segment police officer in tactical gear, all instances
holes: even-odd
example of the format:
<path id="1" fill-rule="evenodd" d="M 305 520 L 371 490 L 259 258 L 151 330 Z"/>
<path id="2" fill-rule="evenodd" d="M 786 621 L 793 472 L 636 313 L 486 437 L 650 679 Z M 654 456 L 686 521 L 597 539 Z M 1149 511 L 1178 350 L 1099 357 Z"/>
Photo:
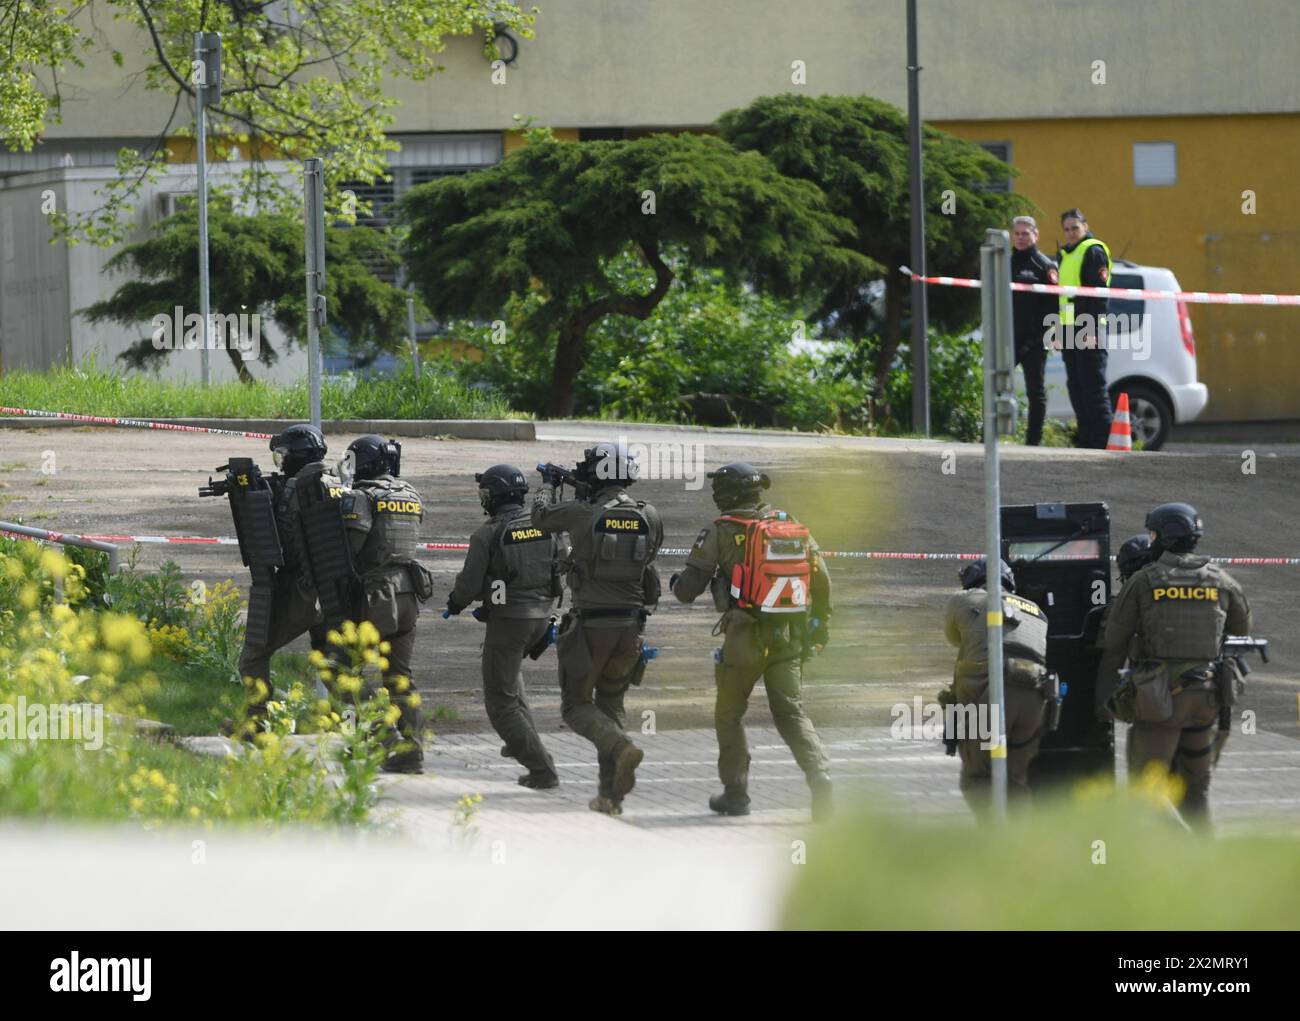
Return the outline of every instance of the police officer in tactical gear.
<path id="1" fill-rule="evenodd" d="M 264 714 L 271 695 L 270 666 L 272 654 L 309 630 L 313 649 L 325 649 L 327 631 L 306 560 L 306 551 L 300 535 L 298 475 L 311 476 L 329 494 L 337 496 L 342 491 L 342 482 L 330 472 L 321 472 L 328 447 L 321 431 L 312 424 L 294 424 L 272 438 L 269 444 L 275 464 L 283 474 L 269 477 L 274 514 L 283 557 L 283 566 L 274 569 L 271 598 L 267 601 L 269 620 L 249 621 L 238 667 L 247 691 L 244 722 L 237 726 L 228 721 L 223 730 L 251 738 Z"/>
<path id="2" fill-rule="evenodd" d="M 1046 413 L 1045 367 L 1047 354 L 1044 334 L 1049 325 L 1048 319 L 1058 311 L 1058 301 L 1055 295 L 1013 291 L 1012 298 L 1013 324 L 1016 360 L 1023 370 L 1028 406 L 1026 444 L 1040 445 Z M 1018 216 L 1012 222 L 1011 276 L 1013 282 L 1029 284 L 1057 284 L 1059 280 L 1058 267 L 1037 245 L 1039 234 L 1034 217 Z"/>
<path id="3" fill-rule="evenodd" d="M 621 815 L 623 800 L 635 784 L 635 771 L 645 755 L 624 733 L 624 694 L 643 666 L 641 634 L 646 616 L 657 606 L 661 584 L 652 563 L 664 539 L 660 514 L 648 502 L 635 500 L 625 491 L 638 477 L 638 466 L 624 444 L 603 442 L 585 451 L 575 471 L 583 498 L 554 503 L 547 487 L 539 487 L 531 510 L 532 524 L 548 533 L 568 532 L 573 547 L 567 576 L 573 608 L 565 617 L 557 643 L 564 723 L 597 746 L 600 790 L 588 807 L 607 814 Z"/>
<path id="4" fill-rule="evenodd" d="M 1145 534 L 1139 534 L 1126 539 L 1121 545 L 1116 555 L 1117 567 L 1121 581 L 1121 585 L 1140 569 L 1153 561 L 1153 557 L 1149 537 Z"/>
<path id="5" fill-rule="evenodd" d="M 382 767 L 388 772 L 422 773 L 423 756 L 420 699 L 413 682 L 411 662 L 421 601 L 432 594 L 427 570 L 414 560 L 424 511 L 420 494 L 400 476 L 401 443 L 370 434 L 350 443 L 347 456 L 353 476 L 351 490 L 342 497 L 343 520 L 357 582 L 356 620 L 371 622 L 389 647 L 381 681 L 401 714 L 388 742 L 391 753 Z"/>
<path id="6" fill-rule="evenodd" d="M 1098 682 L 1112 686 L 1126 657 L 1132 658 L 1131 697 L 1117 713 L 1134 716 L 1128 738 L 1130 777 L 1138 780 L 1153 762 L 1167 772 L 1176 770 L 1187 787 L 1180 811 L 1191 825 L 1209 825 L 1208 800 L 1219 698 L 1212 663 L 1219 655 L 1224 634 L 1250 634 L 1252 615 L 1242 588 L 1224 569 L 1193 552 L 1203 533 L 1203 524 L 1194 507 L 1184 503 L 1166 503 L 1155 508 L 1145 518 L 1154 561 L 1129 577 L 1111 606 L 1102 639 L 1103 655 Z"/>
<path id="7" fill-rule="evenodd" d="M 1068 395 L 1078 423 L 1076 447 L 1104 449 L 1108 441 L 1112 412 L 1106 378 L 1108 355 L 1104 333 L 1104 321 L 1110 299 L 1103 297 L 1072 297 L 1061 295 L 1059 301 L 1064 363 L 1066 368 Z M 1067 242 L 1058 255 L 1060 283 L 1065 286 L 1109 287 L 1110 283 L 1111 261 L 1109 249 L 1101 240 L 1094 237 L 1081 210 L 1073 208 L 1061 214 L 1061 223 Z"/>
<path id="8" fill-rule="evenodd" d="M 1003 672 L 1004 684 L 1001 729 L 1006 738 L 1008 797 L 1024 799 L 1029 795 L 1028 773 L 1031 762 L 1037 754 L 1047 706 L 1046 665 L 1048 622 L 1045 614 L 1035 602 L 1015 594 L 1015 577 L 1009 565 L 999 560 L 1003 592 Z M 991 760 L 987 733 L 970 733 L 978 719 L 977 705 L 988 705 L 987 565 L 983 557 L 965 566 L 958 574 L 963 590 L 948 601 L 944 630 L 948 642 L 958 648 L 951 697 L 941 693 L 946 713 L 955 713 L 959 731 L 957 749 L 962 762 L 960 788 L 976 817 L 982 817 L 989 807 Z"/>
<path id="9" fill-rule="evenodd" d="M 800 596 L 805 612 L 763 615 L 760 607 L 741 606 L 731 580 L 746 557 L 746 540 L 754 522 L 772 518 L 797 524 L 790 516 L 773 509 L 762 499 L 762 491 L 770 486 L 770 479 L 748 463 L 731 463 L 711 472 L 713 501 L 722 515 L 698 534 L 682 573 L 670 579 L 670 588 L 679 601 L 688 604 L 709 588 L 716 608 L 723 614 L 720 625 L 725 636 L 715 667 L 716 688 L 715 726 L 719 747 L 718 769 L 724 792 L 709 799 L 712 811 L 733 816 L 749 814 L 748 774 L 751 761 L 742 721 L 757 679 L 763 678 L 775 725 L 805 775 L 811 791 L 813 818 L 820 821 L 830 815 L 832 791 L 828 757 L 803 707 L 801 695 L 802 667 L 806 647 L 823 648 L 829 637 L 831 587 L 827 569 L 810 535 L 806 539 L 811 572 L 809 592 Z"/>
<path id="10" fill-rule="evenodd" d="M 493 727 L 505 744 L 503 754 L 516 759 L 529 771 L 517 779 L 521 785 L 534 789 L 550 789 L 560 784 L 553 760 L 540 738 L 525 697 L 522 664 L 525 654 L 544 641 L 553 622 L 551 614 L 561 590 L 561 562 L 567 555 L 567 544 L 561 537 L 533 525 L 531 511 L 524 506 L 529 487 L 523 473 L 515 465 L 497 464 L 475 475 L 481 505 L 489 519 L 470 536 L 468 553 L 448 599 L 448 612 L 458 614 L 479 599 L 487 629 L 482 652 L 482 672 L 486 712 Z"/>

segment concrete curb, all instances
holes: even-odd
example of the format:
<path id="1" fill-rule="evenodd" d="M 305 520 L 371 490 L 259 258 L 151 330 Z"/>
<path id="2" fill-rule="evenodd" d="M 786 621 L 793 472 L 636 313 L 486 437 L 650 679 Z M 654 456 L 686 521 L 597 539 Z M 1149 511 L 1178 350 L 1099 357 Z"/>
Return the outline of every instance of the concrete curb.
<path id="1" fill-rule="evenodd" d="M 322 430 L 328 434 L 374 434 L 415 437 L 447 436 L 457 439 L 532 441 L 536 439 L 535 423 L 530 420 L 329 420 L 322 423 Z M 276 433 L 299 420 L 215 419 L 194 418 L 154 419 L 161 424 L 173 424 L 242 431 Z M 0 428 L 36 429 L 55 428 L 117 428 L 114 426 L 60 419 L 45 419 L 33 417 L 0 417 Z"/>

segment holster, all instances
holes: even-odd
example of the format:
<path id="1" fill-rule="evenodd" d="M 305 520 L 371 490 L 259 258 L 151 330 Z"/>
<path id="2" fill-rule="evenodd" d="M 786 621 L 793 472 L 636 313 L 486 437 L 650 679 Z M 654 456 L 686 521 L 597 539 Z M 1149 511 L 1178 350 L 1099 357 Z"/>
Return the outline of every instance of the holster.
<path id="1" fill-rule="evenodd" d="M 576 678 L 585 678 L 591 673 L 594 664 L 583 631 L 580 617 L 570 611 L 563 616 L 556 639 L 557 656 L 561 669 L 565 675 Z"/>
<path id="2" fill-rule="evenodd" d="M 407 561 L 406 566 L 413 592 L 418 600 L 423 603 L 432 597 L 434 589 L 433 584 L 433 577 L 430 571 L 417 561 Z"/>

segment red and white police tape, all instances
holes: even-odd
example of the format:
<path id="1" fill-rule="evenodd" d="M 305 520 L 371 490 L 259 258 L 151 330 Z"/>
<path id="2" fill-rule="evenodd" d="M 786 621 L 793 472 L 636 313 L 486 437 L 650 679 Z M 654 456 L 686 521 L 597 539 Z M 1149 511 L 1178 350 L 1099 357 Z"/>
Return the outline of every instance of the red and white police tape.
<path id="1" fill-rule="evenodd" d="M 272 439 L 272 434 L 207 427 L 114 417 L 84 415 L 72 413 L 0 406 L 0 415 L 12 415 L 39 418 L 48 418 L 77 421 L 91 424 L 108 425 L 156 430 L 201 433 L 256 439 Z"/>
<path id="2" fill-rule="evenodd" d="M 1232 292 L 1169 291 L 1169 290 L 1014 283 L 1010 287 L 1017 291 L 1073 296 L 1165 300 L 1174 300 L 1188 303 L 1209 304 L 1292 306 L 1300 306 L 1300 294 L 1248 294 Z M 900 266 L 900 271 L 910 278 L 929 284 L 980 289 L 980 279 L 945 276 L 918 276 L 905 266 Z"/>
<path id="3" fill-rule="evenodd" d="M 90 534 L 77 535 L 46 530 L 46 540 L 57 542 L 67 538 L 124 543 L 210 545 L 238 545 L 238 539 L 234 537 L 167 536 Z M 821 551 L 821 555 L 828 558 L 879 560 L 925 560 L 948 561 L 972 560 L 984 557 L 983 553 L 856 551 Z M 1271 566 L 1300 566 L 1300 557 L 1209 557 L 1212 562 L 1230 565 Z M 467 550 L 470 544 L 462 542 L 418 543 L 418 548 L 426 550 Z M 661 548 L 659 554 L 670 556 L 687 556 L 691 551 L 687 548 Z M 0 534 L 18 538 L 27 537 L 0 530 Z M 1067 556 L 1055 559 L 1091 559 L 1084 556 Z"/>

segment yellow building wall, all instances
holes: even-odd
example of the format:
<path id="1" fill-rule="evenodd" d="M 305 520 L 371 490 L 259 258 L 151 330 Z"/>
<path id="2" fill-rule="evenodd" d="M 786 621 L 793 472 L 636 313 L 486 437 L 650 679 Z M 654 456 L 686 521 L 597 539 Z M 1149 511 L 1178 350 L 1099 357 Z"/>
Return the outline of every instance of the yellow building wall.
<path id="1" fill-rule="evenodd" d="M 1300 293 L 1300 189 L 1295 186 L 1296 167 L 1300 165 L 1300 114 L 1096 119 L 934 122 L 934 126 L 975 142 L 1011 142 L 1011 162 L 1021 173 L 1012 188 L 1039 205 L 1040 248 L 1055 256 L 1061 211 L 1076 205 L 1083 210 L 1095 235 L 1107 242 L 1114 257 L 1172 269 L 1184 290 Z M 1202 420 L 1300 418 L 1300 308 L 1190 305 L 1201 379 L 1211 394 Z M 1178 183 L 1165 187 L 1140 187 L 1134 184 L 1132 147 L 1134 142 L 1174 142 Z M 1244 212 L 1246 191 L 1254 193 L 1255 213 Z"/>

